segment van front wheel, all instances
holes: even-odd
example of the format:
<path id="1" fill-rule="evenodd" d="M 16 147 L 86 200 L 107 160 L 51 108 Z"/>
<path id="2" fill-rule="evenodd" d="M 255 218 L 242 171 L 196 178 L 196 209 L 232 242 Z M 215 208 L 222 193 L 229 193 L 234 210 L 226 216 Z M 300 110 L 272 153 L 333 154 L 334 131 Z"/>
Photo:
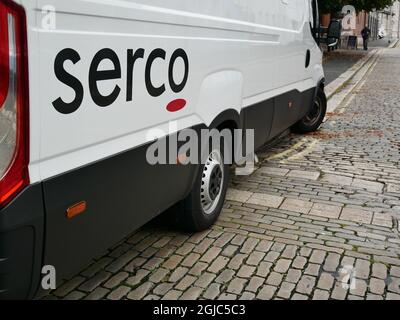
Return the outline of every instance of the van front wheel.
<path id="1" fill-rule="evenodd" d="M 201 165 L 193 188 L 187 198 L 180 203 L 179 221 L 185 231 L 194 232 L 202 231 L 207 229 L 215 223 L 219 216 L 223 206 L 228 186 L 229 176 L 229 165 L 224 163 L 224 155 L 222 149 L 214 149 L 207 158 L 204 164 Z"/>
<path id="2" fill-rule="evenodd" d="M 307 115 L 292 127 L 292 131 L 298 133 L 307 133 L 316 131 L 320 126 L 325 118 L 327 106 L 327 101 L 326 96 L 323 89 L 319 88 L 315 99 Z"/>

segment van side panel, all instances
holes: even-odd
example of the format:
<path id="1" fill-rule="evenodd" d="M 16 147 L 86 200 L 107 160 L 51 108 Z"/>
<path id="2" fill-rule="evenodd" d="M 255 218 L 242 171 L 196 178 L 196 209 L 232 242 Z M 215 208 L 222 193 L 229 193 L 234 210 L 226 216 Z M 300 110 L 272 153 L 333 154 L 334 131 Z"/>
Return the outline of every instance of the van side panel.
<path id="1" fill-rule="evenodd" d="M 306 0 L 280 1 L 269 1 L 257 0 L 242 2 L 226 0 L 184 1 L 114 1 L 108 0 L 88 1 L 38 0 L 38 9 L 36 13 L 37 26 L 30 32 L 38 39 L 37 72 L 35 82 L 41 84 L 36 93 L 38 107 L 40 111 L 40 126 L 42 134 L 36 144 L 40 146 L 40 159 L 31 166 L 39 167 L 41 179 L 46 179 L 108 157 L 114 154 L 148 142 L 147 131 L 153 128 L 168 130 L 168 121 L 177 121 L 177 130 L 203 123 L 208 126 L 212 121 L 209 111 L 210 106 L 204 104 L 202 86 L 210 75 L 224 71 L 240 74 L 242 88 L 231 91 L 242 95 L 241 99 L 235 99 L 236 105 L 215 105 L 212 114 L 217 115 L 227 108 L 242 109 L 295 89 L 303 91 L 315 86 L 311 74 L 305 76 L 304 65 L 306 51 L 305 36 L 313 40 L 308 28 Z M 97 53 L 104 49 L 110 49 L 116 54 L 121 73 L 114 79 L 99 81 L 98 86 L 100 93 L 107 96 L 116 88 L 121 90 L 115 101 L 109 106 L 104 107 L 96 105 L 91 96 L 89 81 L 90 67 Z M 77 94 L 72 88 L 55 77 L 55 60 L 65 48 L 75 51 L 76 60 L 66 59 L 63 64 L 65 71 L 79 81 L 83 88 L 83 99 L 79 108 L 73 113 L 63 114 L 57 111 L 52 103 L 58 99 L 71 103 Z M 183 49 L 187 53 L 189 69 L 187 83 L 184 89 L 177 94 L 170 87 L 168 79 L 168 68 L 173 54 L 176 49 Z M 146 87 L 146 66 L 152 52 L 157 49 L 165 51 L 165 57 L 155 59 L 151 71 L 151 81 L 156 87 L 165 85 L 165 92 L 156 98 L 150 95 Z M 53 5 L 56 11 L 56 29 L 47 28 L 42 22 L 47 15 L 40 10 L 44 5 Z M 186 99 L 186 106 L 178 112 L 172 113 L 166 110 L 167 104 L 175 99 Z M 183 78 L 184 63 L 178 58 L 174 68 L 174 78 L 178 81 Z M 128 49 L 135 53 L 140 49 L 144 50 L 130 70 L 128 60 Z M 99 70 L 110 70 L 115 66 L 106 58 L 99 66 Z M 132 88 L 132 100 L 127 102 L 127 94 Z M 128 79 L 133 72 L 132 83 L 128 86 Z"/>

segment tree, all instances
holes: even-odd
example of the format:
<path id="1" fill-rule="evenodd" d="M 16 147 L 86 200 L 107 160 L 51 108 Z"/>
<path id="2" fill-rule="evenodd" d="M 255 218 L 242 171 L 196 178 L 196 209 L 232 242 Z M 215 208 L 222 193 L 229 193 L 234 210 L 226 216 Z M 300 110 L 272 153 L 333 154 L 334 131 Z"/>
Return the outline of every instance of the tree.
<path id="1" fill-rule="evenodd" d="M 343 6 L 342 1 L 338 0 L 321 0 L 319 1 L 320 11 L 323 13 L 339 12 Z"/>
<path id="2" fill-rule="evenodd" d="M 393 4 L 394 0 L 320 0 L 319 3 L 322 14 L 323 13 L 339 12 L 344 5 L 353 5 L 356 9 L 358 11 L 364 10 L 368 12 L 374 9 L 379 10 L 384 9 L 384 8 Z"/>
<path id="3" fill-rule="evenodd" d="M 351 3 L 356 9 L 358 11 L 364 10 L 368 12 L 374 10 L 372 9 L 380 10 L 392 5 L 394 1 L 392 0 L 350 0 Z"/>

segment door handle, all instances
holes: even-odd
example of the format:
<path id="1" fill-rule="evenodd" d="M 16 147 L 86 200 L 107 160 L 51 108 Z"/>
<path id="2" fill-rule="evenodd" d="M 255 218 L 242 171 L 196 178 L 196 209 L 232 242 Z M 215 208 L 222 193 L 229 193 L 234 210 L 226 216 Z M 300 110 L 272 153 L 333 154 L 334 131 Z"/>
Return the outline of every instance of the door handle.
<path id="1" fill-rule="evenodd" d="M 308 68 L 310 64 L 311 57 L 311 53 L 310 50 L 307 50 L 306 55 L 305 68 Z"/>

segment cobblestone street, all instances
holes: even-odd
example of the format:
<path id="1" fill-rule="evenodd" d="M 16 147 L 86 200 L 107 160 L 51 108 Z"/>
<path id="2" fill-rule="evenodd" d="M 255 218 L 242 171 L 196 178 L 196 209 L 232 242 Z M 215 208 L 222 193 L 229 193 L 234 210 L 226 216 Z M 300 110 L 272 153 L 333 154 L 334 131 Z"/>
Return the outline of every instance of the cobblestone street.
<path id="1" fill-rule="evenodd" d="M 253 175 L 233 177 L 223 212 L 218 222 L 211 230 L 193 235 L 147 225 L 119 244 L 45 298 L 88 299 L 337 299 L 400 299 L 400 90 L 400 48 L 382 49 L 377 63 L 364 80 L 336 111 L 332 113 L 319 131 L 306 136 L 290 134 L 258 153 L 260 161 Z"/>

